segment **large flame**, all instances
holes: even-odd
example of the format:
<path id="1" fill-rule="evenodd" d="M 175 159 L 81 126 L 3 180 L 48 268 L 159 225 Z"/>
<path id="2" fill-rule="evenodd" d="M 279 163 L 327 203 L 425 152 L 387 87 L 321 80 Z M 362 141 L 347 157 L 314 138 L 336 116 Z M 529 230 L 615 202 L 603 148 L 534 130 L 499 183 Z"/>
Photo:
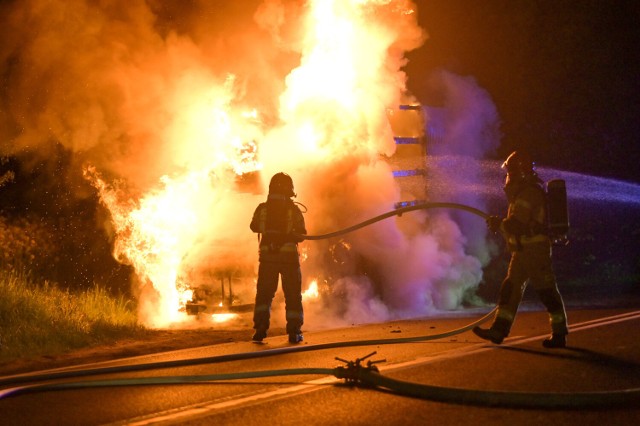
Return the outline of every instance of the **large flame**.
<path id="1" fill-rule="evenodd" d="M 316 207 L 307 217 L 310 229 L 347 224 L 357 217 L 387 209 L 397 194 L 389 168 L 378 160 L 380 153 L 393 153 L 394 144 L 384 110 L 399 103 L 405 89 L 402 54 L 422 43 L 423 34 L 416 24 L 412 2 L 408 0 L 313 0 L 302 6 L 297 25 L 302 29 L 288 45 L 298 50 L 301 62 L 286 75 L 277 111 L 264 111 L 278 118 L 266 124 L 260 120 L 262 112 L 250 105 L 243 105 L 237 76 L 229 74 L 219 81 L 203 67 L 190 65 L 180 70 L 157 107 L 166 121 L 153 123 L 162 129 L 157 145 L 159 164 L 172 164 L 156 185 L 137 189 L 134 182 L 109 181 L 91 167 L 85 173 L 100 192 L 101 199 L 111 213 L 115 237 L 114 254 L 117 259 L 134 266 L 140 291 L 141 320 L 152 326 L 165 326 L 186 319 L 181 310 L 192 295 L 193 282 L 199 280 L 197 270 L 229 270 L 257 263 L 255 241 L 248 230 L 251 212 L 264 197 L 238 190 L 238 178 L 262 169 L 265 178 L 278 171 L 287 171 L 295 178 L 299 192 Z M 273 15 L 287 5 L 270 0 L 256 13 L 256 19 L 275 32 L 280 28 Z M 364 211 L 338 213 L 329 218 L 326 212 L 337 204 L 352 204 L 368 205 Z M 133 113 L 141 101 L 132 96 L 128 106 Z M 373 194 L 364 189 L 373 180 L 379 186 Z M 344 184 L 353 186 L 342 194 L 332 186 Z M 338 173 L 329 178 L 327 172 L 337 167 Z M 155 167 L 154 158 L 146 158 L 151 167 Z M 131 74 L 125 68 L 120 75 Z"/>
<path id="2" fill-rule="evenodd" d="M 199 252 L 203 243 L 222 244 L 233 236 L 224 231 L 225 221 L 234 214 L 232 202 L 241 203 L 242 195 L 233 190 L 237 176 L 260 170 L 256 155 L 256 111 L 232 113 L 224 95 L 229 93 L 229 84 L 219 88 L 186 95 L 185 107 L 174 120 L 176 124 L 170 127 L 168 139 L 172 140 L 177 161 L 185 166 L 184 171 L 161 177 L 158 185 L 137 198 L 132 198 L 119 182 L 109 186 L 93 167 L 86 168 L 85 174 L 99 190 L 102 202 L 110 209 L 116 236 L 113 253 L 117 260 L 130 264 L 134 267 L 141 286 L 141 313 L 143 322 L 152 326 L 165 326 L 185 319 L 184 307 L 193 295 L 188 273 L 200 259 Z M 227 256 L 232 247 L 225 247 L 217 254 L 220 258 Z"/>

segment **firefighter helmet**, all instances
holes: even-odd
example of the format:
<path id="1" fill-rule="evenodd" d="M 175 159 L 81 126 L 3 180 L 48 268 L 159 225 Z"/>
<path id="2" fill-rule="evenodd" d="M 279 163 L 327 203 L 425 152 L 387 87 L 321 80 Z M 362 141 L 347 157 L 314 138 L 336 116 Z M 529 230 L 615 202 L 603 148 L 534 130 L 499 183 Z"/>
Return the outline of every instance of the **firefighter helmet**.
<path id="1" fill-rule="evenodd" d="M 529 154 L 523 151 L 514 151 L 507 158 L 502 165 L 502 168 L 507 170 L 508 175 L 512 178 L 525 178 L 527 177 L 536 176 L 535 165 Z"/>
<path id="2" fill-rule="evenodd" d="M 269 186 L 269 194 L 279 194 L 283 195 L 287 197 L 295 197 L 294 187 L 292 178 L 288 174 L 281 172 L 274 175 L 271 179 Z"/>

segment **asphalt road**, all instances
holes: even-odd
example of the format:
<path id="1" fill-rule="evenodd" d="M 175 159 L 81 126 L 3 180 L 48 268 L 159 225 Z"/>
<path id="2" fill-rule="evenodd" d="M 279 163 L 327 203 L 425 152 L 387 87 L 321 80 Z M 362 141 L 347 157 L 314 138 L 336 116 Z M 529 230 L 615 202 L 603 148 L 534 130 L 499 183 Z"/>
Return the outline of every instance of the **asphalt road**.
<path id="1" fill-rule="evenodd" d="M 376 353 L 362 362 L 386 360 L 375 364 L 383 377 L 441 387 L 434 395 L 441 395 L 452 388 L 486 391 L 504 391 L 507 404 L 511 394 L 519 392 L 562 393 L 558 398 L 566 399 L 566 393 L 603 392 L 602 398 L 607 398 L 620 390 L 640 388 L 640 309 L 569 310 L 571 332 L 568 348 L 558 350 L 545 349 L 540 345 L 548 330 L 546 314 L 533 305 L 525 305 L 516 322 L 511 336 L 500 346 L 485 343 L 469 332 L 417 343 L 377 344 L 313 349 L 329 343 L 402 338 L 439 334 L 460 328 L 481 317 L 486 311 L 475 310 L 444 317 L 376 324 L 307 333 L 305 343 L 291 353 L 285 336 L 269 337 L 264 344 L 237 342 L 79 367 L 89 369 L 190 359 L 200 360 L 223 355 L 283 352 L 265 357 L 138 371 L 56 380 L 68 382 L 178 376 L 184 379 L 202 375 L 293 369 L 332 369 L 346 364 L 334 358 L 352 361 Z M 635 424 L 640 416 L 640 404 L 598 407 L 591 403 L 573 408 L 514 408 L 453 399 L 445 402 L 406 396 L 382 387 L 351 386 L 332 375 L 315 374 L 214 381 L 192 384 L 118 386 L 37 392 L 0 399 L 2 425 L 61 424 L 214 424 L 237 425 L 290 424 L 435 424 L 443 425 L 474 424 L 565 424 L 570 425 Z M 28 384 L 6 383 L 20 379 L 3 377 L 4 389 Z M 46 372 L 60 374 L 63 369 Z"/>

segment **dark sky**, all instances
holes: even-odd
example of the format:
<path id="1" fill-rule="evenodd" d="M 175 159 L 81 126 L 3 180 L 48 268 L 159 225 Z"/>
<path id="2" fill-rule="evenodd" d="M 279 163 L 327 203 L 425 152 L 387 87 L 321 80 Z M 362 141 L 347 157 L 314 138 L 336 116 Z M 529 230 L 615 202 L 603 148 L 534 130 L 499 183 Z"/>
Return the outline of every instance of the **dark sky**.
<path id="1" fill-rule="evenodd" d="M 527 148 L 541 164 L 563 169 L 640 182 L 640 101 L 640 67 L 639 54 L 640 2 L 631 0 L 610 1 L 604 0 L 418 0 L 419 21 L 430 37 L 420 49 L 409 54 L 410 61 L 406 68 L 411 91 L 425 104 L 438 100 L 429 85 L 427 76 L 435 69 L 442 68 L 463 76 L 473 76 L 479 85 L 489 92 L 501 117 L 502 144 L 495 157 L 502 158 L 514 149 Z"/>

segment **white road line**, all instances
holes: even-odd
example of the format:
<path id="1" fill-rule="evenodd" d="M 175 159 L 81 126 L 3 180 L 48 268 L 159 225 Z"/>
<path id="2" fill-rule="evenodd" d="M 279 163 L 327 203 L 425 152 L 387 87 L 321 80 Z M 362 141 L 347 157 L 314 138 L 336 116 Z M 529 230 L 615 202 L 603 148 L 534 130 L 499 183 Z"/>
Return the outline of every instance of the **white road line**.
<path id="1" fill-rule="evenodd" d="M 232 408 L 239 406 L 244 406 L 264 402 L 266 399 L 271 401 L 290 396 L 299 395 L 320 389 L 320 385 L 329 385 L 342 381 L 332 376 L 328 376 L 318 379 L 304 382 L 301 384 L 278 389 L 271 391 L 209 404 L 199 404 L 162 413 L 157 413 L 150 417 L 141 417 L 134 419 L 130 419 L 123 423 L 113 423 L 116 424 L 124 424 L 132 426 L 141 426 L 167 422 L 175 422 L 209 415 L 214 412 Z"/>
<path id="2" fill-rule="evenodd" d="M 379 366 L 380 371 L 392 371 L 421 365 L 471 355 L 500 348 L 484 341 L 469 347 L 461 348 L 456 349 L 432 356 L 419 358 L 414 360 L 401 363 Z M 574 332 L 636 319 L 640 319 L 640 310 L 628 313 L 587 321 L 569 326 L 570 332 Z M 507 346 L 540 340 L 548 336 L 547 334 L 530 337 L 516 336 L 506 339 L 502 346 Z"/>
<path id="3" fill-rule="evenodd" d="M 214 414 L 214 412 L 249 405 L 300 395 L 322 389 L 322 385 L 329 385 L 342 381 L 332 376 L 327 376 L 319 379 L 304 382 L 300 384 L 252 395 L 238 397 L 224 401 L 205 404 L 198 404 L 151 415 L 128 420 L 122 423 L 113 423 L 141 426 L 162 423 L 173 423 L 206 416 Z M 456 349 L 432 356 L 417 358 L 411 361 L 401 363 L 385 365 L 379 367 L 381 371 L 389 371 L 398 370 L 470 355 L 496 349 L 496 346 L 487 346 L 487 343 L 483 342 L 468 347 Z M 574 332 L 640 318 L 640 310 L 583 322 L 570 325 L 570 331 Z M 546 334 L 532 337 L 516 337 L 508 338 L 505 342 L 505 346 L 539 340 L 547 336 Z"/>

